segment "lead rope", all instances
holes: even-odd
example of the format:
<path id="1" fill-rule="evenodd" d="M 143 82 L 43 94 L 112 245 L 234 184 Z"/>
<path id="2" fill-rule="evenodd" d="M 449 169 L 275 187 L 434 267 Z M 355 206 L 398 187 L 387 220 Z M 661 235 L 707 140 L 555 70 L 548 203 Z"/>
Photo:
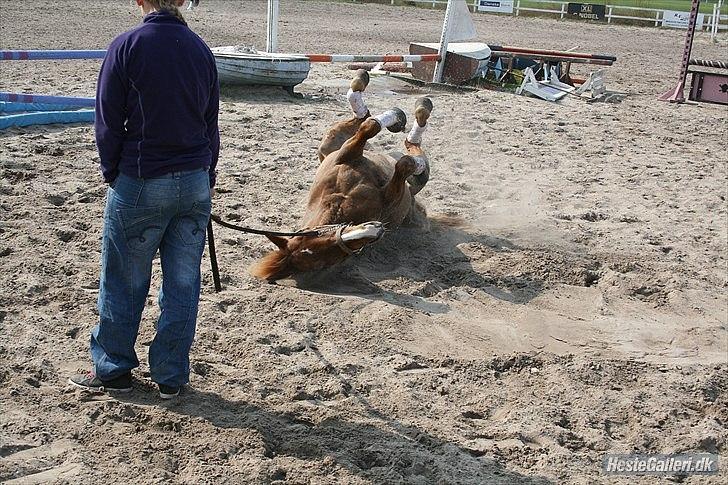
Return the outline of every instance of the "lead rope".
<path id="1" fill-rule="evenodd" d="M 357 253 L 346 246 L 342 238 L 342 233 L 350 224 L 337 224 L 320 226 L 308 231 L 284 232 L 256 229 L 240 226 L 223 221 L 217 214 L 211 214 L 207 229 L 207 234 L 214 286 L 216 292 L 220 292 L 222 289 L 214 240 L 213 229 L 212 222 L 233 230 L 248 233 L 262 235 L 288 237 L 318 237 L 335 231 L 337 245 L 348 255 L 352 255 Z"/>
<path id="2" fill-rule="evenodd" d="M 317 237 L 339 228 L 344 228 L 348 225 L 342 224 L 337 225 L 323 226 L 305 231 L 287 232 L 283 232 L 260 229 L 256 229 L 237 225 L 224 221 L 217 214 L 211 214 L 211 220 L 224 227 L 241 232 L 262 235 L 289 237 Z"/>

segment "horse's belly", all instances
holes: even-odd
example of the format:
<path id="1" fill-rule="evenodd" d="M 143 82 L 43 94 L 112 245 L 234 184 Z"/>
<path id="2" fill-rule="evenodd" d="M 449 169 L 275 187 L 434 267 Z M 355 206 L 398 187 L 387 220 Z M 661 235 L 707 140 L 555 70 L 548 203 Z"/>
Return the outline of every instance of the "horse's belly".
<path id="1" fill-rule="evenodd" d="M 346 212 L 355 219 L 363 219 L 357 222 L 380 220 L 397 225 L 401 224 L 410 211 L 413 200 L 407 186 L 401 199 L 389 207 L 383 207 L 381 190 L 392 178 L 397 159 L 391 155 L 377 152 L 364 151 L 363 156 L 353 163 L 337 164 L 336 159 L 330 155 L 319 165 L 310 193 L 306 223 L 327 224 L 342 222 L 355 222 L 333 220 L 338 218 L 331 215 Z M 339 205 L 347 207 L 341 210 Z"/>
<path id="2" fill-rule="evenodd" d="M 365 151 L 364 153 L 364 157 L 369 167 L 371 173 L 376 175 L 378 185 L 383 186 L 391 179 L 394 174 L 394 170 L 397 159 L 392 158 L 389 154 L 377 153 Z"/>

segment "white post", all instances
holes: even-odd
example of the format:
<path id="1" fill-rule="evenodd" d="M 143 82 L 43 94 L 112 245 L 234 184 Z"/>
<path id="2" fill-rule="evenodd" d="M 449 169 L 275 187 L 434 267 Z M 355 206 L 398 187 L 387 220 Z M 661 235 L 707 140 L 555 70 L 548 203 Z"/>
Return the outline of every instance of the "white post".
<path id="1" fill-rule="evenodd" d="M 715 41 L 720 14 L 719 3 L 713 5 L 713 13 L 711 29 L 711 41 Z"/>
<path id="2" fill-rule="evenodd" d="M 714 28 L 716 38 L 719 33 L 719 27 L 721 15 L 721 9 L 723 1 L 724 0 L 718 0 L 717 4 L 716 19 L 714 26 Z"/>
<path id="3" fill-rule="evenodd" d="M 655 27 L 657 27 L 659 26 L 659 22 L 660 16 L 661 11 L 657 10 L 655 16 Z"/>
<path id="4" fill-rule="evenodd" d="M 716 11 L 717 16 L 715 24 L 715 30 L 716 38 L 719 33 L 721 15 L 721 11 L 723 0 L 718 0 L 717 9 L 717 13 Z"/>
<path id="5" fill-rule="evenodd" d="M 441 82 L 443 73 L 449 37 L 449 27 L 450 17 L 454 9 L 453 6 L 453 0 L 448 0 L 443 24 L 443 28 L 440 41 L 439 52 L 440 59 L 436 64 L 432 82 L 437 83 Z"/>
<path id="6" fill-rule="evenodd" d="M 565 10 L 566 4 L 562 2 L 561 7 L 560 19 L 563 19 L 565 15 Z"/>
<path id="7" fill-rule="evenodd" d="M 520 0 L 517 0 L 516 8 L 515 13 L 516 16 L 519 16 L 520 8 Z"/>
<path id="8" fill-rule="evenodd" d="M 267 37 L 266 52 L 273 53 L 277 51 L 277 28 L 279 13 L 279 0 L 268 0 L 267 19 Z"/>
<path id="9" fill-rule="evenodd" d="M 611 23 L 612 16 L 613 10 L 613 6 L 610 5 L 607 17 L 607 22 L 608 24 Z"/>

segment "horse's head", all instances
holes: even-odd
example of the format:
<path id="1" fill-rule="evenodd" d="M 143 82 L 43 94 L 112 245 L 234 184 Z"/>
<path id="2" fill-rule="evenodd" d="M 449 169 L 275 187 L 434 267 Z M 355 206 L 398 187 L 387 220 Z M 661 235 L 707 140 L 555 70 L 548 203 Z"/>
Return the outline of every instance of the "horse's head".
<path id="1" fill-rule="evenodd" d="M 323 269 L 334 265 L 342 261 L 352 254 L 361 250 L 367 245 L 376 241 L 384 234 L 384 225 L 380 222 L 374 221 L 352 226 L 343 226 L 335 227 L 330 230 L 320 231 L 319 235 L 306 237 L 302 236 L 287 238 L 275 236 L 267 236 L 279 249 L 267 254 L 251 269 L 251 273 L 258 278 L 273 281 L 287 277 L 297 273 Z"/>

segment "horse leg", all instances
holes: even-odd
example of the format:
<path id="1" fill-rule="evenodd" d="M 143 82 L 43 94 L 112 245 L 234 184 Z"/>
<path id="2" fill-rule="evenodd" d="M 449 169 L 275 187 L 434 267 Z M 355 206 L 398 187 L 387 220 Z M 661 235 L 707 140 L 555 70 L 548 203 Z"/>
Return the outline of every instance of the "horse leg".
<path id="1" fill-rule="evenodd" d="M 362 156 L 367 141 L 377 135 L 383 128 L 387 128 L 391 132 L 402 132 L 406 124 L 406 116 L 403 111 L 398 108 L 394 108 L 374 117 L 370 117 L 362 122 L 354 135 L 344 142 L 338 152 L 336 163 L 338 164 L 352 162 L 358 159 Z"/>
<path id="2" fill-rule="evenodd" d="M 417 166 L 414 172 L 407 180 L 409 184 L 411 193 L 414 197 L 425 186 L 429 179 L 430 168 L 428 159 L 421 147 L 422 136 L 426 129 L 428 120 L 430 116 L 433 106 L 432 102 L 429 98 L 423 97 L 417 100 L 415 107 L 415 121 L 404 143 L 408 153 L 415 161 Z"/>
<path id="3" fill-rule="evenodd" d="M 390 180 L 385 186 L 383 190 L 383 197 L 384 207 L 388 207 L 390 212 L 393 212 L 399 204 L 397 203 L 401 201 L 407 186 L 407 179 L 414 173 L 417 168 L 417 164 L 414 158 L 409 155 L 404 155 L 396 162 L 394 174 Z"/>
<path id="4" fill-rule="evenodd" d="M 319 161 L 323 161 L 324 158 L 331 153 L 341 148 L 345 141 L 352 137 L 357 131 L 363 122 L 370 117 L 369 111 L 364 101 L 362 94 L 369 82 L 369 75 L 366 70 L 361 69 L 356 71 L 350 83 L 350 88 L 347 94 L 347 99 L 352 109 L 354 117 L 344 121 L 338 122 L 331 127 L 324 136 L 319 146 L 318 151 Z"/>

